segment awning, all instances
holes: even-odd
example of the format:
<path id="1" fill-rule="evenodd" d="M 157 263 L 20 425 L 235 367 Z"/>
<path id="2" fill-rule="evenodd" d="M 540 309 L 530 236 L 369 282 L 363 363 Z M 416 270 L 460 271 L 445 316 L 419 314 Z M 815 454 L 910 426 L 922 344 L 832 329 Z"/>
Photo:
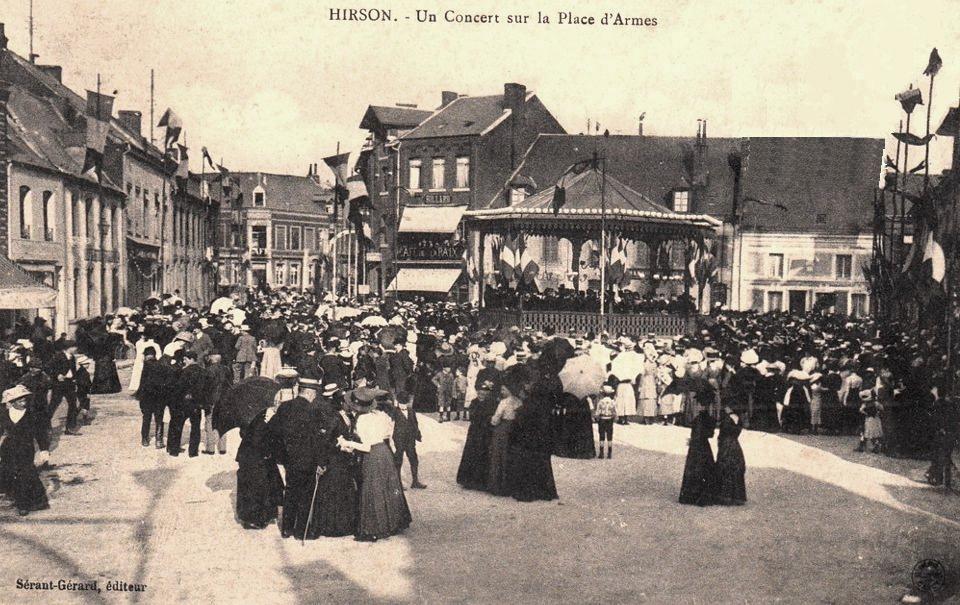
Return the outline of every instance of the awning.
<path id="1" fill-rule="evenodd" d="M 27 309 L 50 308 L 55 306 L 57 291 L 44 285 L 5 256 L 0 255 L 0 309 Z"/>
<path id="2" fill-rule="evenodd" d="M 413 292 L 431 292 L 442 293 L 449 292 L 462 272 L 462 269 L 434 268 L 401 268 L 397 276 L 390 284 L 386 292 L 398 291 Z"/>
<path id="3" fill-rule="evenodd" d="M 451 234 L 455 232 L 465 211 L 468 206 L 407 206 L 403 208 L 399 229 L 400 233 L 426 233 Z"/>

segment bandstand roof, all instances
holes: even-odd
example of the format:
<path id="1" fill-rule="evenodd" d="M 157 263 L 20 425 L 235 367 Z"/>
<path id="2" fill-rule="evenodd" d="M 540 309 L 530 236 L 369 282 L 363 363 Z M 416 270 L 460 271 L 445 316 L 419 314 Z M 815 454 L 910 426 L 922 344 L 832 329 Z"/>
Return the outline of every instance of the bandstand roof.
<path id="1" fill-rule="evenodd" d="M 556 213 L 552 207 L 556 186 L 549 187 L 509 207 L 474 210 L 465 213 L 466 219 L 488 223 L 498 223 L 498 227 L 509 228 L 513 226 L 535 232 L 549 232 L 579 229 L 589 231 L 599 230 L 605 214 L 608 229 L 623 231 L 652 231 L 677 233 L 717 229 L 723 222 L 709 215 L 675 212 L 655 202 L 608 174 L 605 179 L 600 169 L 590 169 L 574 177 L 566 186 L 566 202 Z"/>

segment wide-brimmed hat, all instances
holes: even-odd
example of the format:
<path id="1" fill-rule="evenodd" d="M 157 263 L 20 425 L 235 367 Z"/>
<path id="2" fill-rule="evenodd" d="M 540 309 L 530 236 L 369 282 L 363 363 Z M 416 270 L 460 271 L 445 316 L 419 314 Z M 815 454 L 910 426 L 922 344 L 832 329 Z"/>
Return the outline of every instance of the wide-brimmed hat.
<path id="1" fill-rule="evenodd" d="M 2 403 L 5 405 L 15 401 L 32 395 L 31 391 L 24 385 L 19 384 L 2 392 Z"/>
<path id="2" fill-rule="evenodd" d="M 377 400 L 389 394 L 389 392 L 381 389 L 363 386 L 359 387 L 347 392 L 345 400 L 348 406 L 359 413 L 367 412 L 371 410 L 375 407 Z"/>
<path id="3" fill-rule="evenodd" d="M 323 386 L 322 396 L 327 397 L 331 397 L 335 395 L 340 390 L 338 383 L 329 383 Z"/>
<path id="4" fill-rule="evenodd" d="M 740 356 L 740 360 L 742 364 L 747 365 L 755 365 L 759 363 L 760 359 L 758 353 L 753 349 L 749 349 L 742 352 Z"/>
<path id="5" fill-rule="evenodd" d="M 288 380 L 295 379 L 299 379 L 299 371 L 294 367 L 287 366 L 283 367 L 276 373 L 275 378 L 279 380 L 282 379 Z"/>
<path id="6" fill-rule="evenodd" d="M 437 349 L 436 354 L 439 356 L 449 356 L 454 354 L 453 347 L 447 342 L 443 342 Z"/>

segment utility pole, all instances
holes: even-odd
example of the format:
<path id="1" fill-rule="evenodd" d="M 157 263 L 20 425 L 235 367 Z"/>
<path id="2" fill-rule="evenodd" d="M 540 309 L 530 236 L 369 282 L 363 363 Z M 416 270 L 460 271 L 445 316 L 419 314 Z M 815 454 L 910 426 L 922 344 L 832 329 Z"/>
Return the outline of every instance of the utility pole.
<path id="1" fill-rule="evenodd" d="M 154 71 L 151 67 L 150 74 L 150 141 L 151 145 L 155 145 L 154 134 Z"/>
<path id="2" fill-rule="evenodd" d="M 34 51 L 34 28 L 33 5 L 33 0 L 30 0 L 29 5 L 29 19 L 28 23 L 29 35 L 29 60 L 31 64 L 34 64 L 39 56 Z"/>

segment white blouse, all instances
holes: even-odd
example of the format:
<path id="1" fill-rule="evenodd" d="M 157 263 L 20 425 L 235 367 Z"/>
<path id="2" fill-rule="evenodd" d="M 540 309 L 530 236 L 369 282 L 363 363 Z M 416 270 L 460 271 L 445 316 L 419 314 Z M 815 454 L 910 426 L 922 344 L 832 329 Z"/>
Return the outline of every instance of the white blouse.
<path id="1" fill-rule="evenodd" d="M 380 410 L 375 410 L 370 412 L 362 414 L 357 418 L 356 425 L 356 433 L 366 450 L 371 446 L 392 438 L 394 427 L 394 423 L 390 416 Z"/>

